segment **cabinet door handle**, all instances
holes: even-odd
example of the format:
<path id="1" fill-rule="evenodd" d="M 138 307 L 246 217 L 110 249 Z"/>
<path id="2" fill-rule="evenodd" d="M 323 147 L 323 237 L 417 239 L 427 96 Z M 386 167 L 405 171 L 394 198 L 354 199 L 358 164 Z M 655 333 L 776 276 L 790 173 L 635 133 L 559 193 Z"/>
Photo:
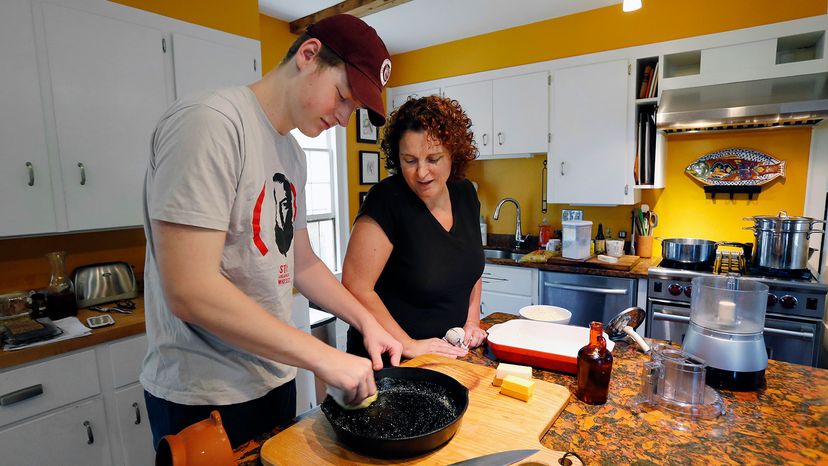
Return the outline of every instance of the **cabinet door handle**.
<path id="1" fill-rule="evenodd" d="M 499 145 L 503 145 L 503 134 L 504 133 L 500 132 L 498 134 L 498 141 Z"/>
<path id="2" fill-rule="evenodd" d="M 482 142 L 484 147 L 486 147 L 488 143 L 488 134 L 486 133 L 485 132 L 482 136 Z"/>
<path id="3" fill-rule="evenodd" d="M 132 406 L 135 410 L 135 419 L 134 424 L 138 426 L 141 422 L 141 416 L 140 412 L 139 405 L 137 402 L 133 402 Z"/>
<path id="4" fill-rule="evenodd" d="M 28 182 L 28 186 L 33 186 L 35 181 L 35 179 L 33 165 L 31 162 L 26 162 L 25 166 L 27 167 L 29 181 Z"/>
<path id="5" fill-rule="evenodd" d="M 0 396 L 0 406 L 8 406 L 13 404 L 43 394 L 43 388 L 42 384 L 38 384 L 20 389 Z"/>
<path id="6" fill-rule="evenodd" d="M 87 439 L 87 444 L 91 445 L 92 444 L 94 443 L 94 437 L 90 421 L 86 420 L 85 422 L 84 420 L 83 426 L 86 427 Z"/>
<path id="7" fill-rule="evenodd" d="M 561 176 L 564 176 L 565 174 L 564 170 L 565 162 L 562 161 L 560 167 L 560 172 Z"/>
<path id="8" fill-rule="evenodd" d="M 80 169 L 81 178 L 80 185 L 82 185 L 82 186 L 86 184 L 86 180 L 85 167 L 83 163 L 79 162 L 78 163 L 77 165 Z"/>

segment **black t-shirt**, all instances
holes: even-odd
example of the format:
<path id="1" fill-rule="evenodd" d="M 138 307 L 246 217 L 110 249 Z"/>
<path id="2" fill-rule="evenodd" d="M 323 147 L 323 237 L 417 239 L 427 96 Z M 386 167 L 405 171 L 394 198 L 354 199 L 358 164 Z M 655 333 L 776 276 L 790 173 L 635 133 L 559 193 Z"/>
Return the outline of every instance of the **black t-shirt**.
<path id="1" fill-rule="evenodd" d="M 484 259 L 479 226 L 480 204 L 473 186 L 468 180 L 447 183 L 452 207 L 453 225 L 447 232 L 419 197 L 410 189 L 401 175 L 394 175 L 383 180 L 369 191 L 357 216 L 367 215 L 378 223 L 392 244 L 393 249 L 374 289 L 398 324 L 413 338 L 420 339 L 444 336 L 448 329 L 463 326 L 467 319 L 471 290 L 483 273 Z M 352 327 L 348 333 L 348 352 L 365 356 L 361 334 Z"/>

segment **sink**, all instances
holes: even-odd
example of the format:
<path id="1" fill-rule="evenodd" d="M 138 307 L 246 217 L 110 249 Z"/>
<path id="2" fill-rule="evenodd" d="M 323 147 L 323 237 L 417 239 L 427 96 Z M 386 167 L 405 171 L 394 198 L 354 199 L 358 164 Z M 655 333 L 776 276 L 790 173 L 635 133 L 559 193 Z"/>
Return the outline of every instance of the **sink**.
<path id="1" fill-rule="evenodd" d="M 484 255 L 486 258 L 499 259 L 503 259 L 517 261 L 526 254 L 521 252 L 515 251 L 504 250 L 498 249 L 492 249 L 484 248 Z"/>

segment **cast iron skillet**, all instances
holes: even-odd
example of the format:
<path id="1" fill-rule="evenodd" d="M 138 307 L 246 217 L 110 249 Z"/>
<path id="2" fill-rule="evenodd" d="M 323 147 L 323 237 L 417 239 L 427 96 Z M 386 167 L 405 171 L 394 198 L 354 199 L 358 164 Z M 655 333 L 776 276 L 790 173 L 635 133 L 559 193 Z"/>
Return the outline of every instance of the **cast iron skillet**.
<path id="1" fill-rule="evenodd" d="M 434 449 L 448 442 L 454 435 L 468 406 L 468 389 L 452 377 L 429 369 L 402 367 L 383 368 L 375 373 L 379 399 L 368 408 L 350 411 L 343 409 L 328 395 L 320 407 L 334 430 L 339 440 L 347 446 L 364 454 L 375 457 L 405 457 L 414 456 Z"/>

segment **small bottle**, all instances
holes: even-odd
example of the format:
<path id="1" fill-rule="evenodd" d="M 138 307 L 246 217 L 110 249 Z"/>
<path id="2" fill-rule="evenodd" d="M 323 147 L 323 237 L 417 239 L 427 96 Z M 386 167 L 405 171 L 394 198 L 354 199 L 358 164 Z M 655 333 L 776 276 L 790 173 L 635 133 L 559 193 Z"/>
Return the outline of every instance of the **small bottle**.
<path id="1" fill-rule="evenodd" d="M 538 244 L 539 248 L 545 248 L 547 243 L 551 239 L 552 233 L 551 226 L 545 216 L 539 226 L 539 239 Z"/>
<path id="2" fill-rule="evenodd" d="M 594 321 L 590 325 L 590 343 L 579 350 L 577 360 L 577 389 L 575 394 L 578 399 L 588 404 L 604 404 L 607 400 L 612 365 L 612 355 L 606 348 L 606 341 L 603 335 L 603 323 Z"/>
<path id="3" fill-rule="evenodd" d="M 605 237 L 603 232 L 603 228 L 601 223 L 599 223 L 598 230 L 595 239 L 595 254 L 602 254 L 606 252 L 606 246 Z"/>
<path id="4" fill-rule="evenodd" d="M 481 215 L 480 218 L 480 228 L 482 243 L 483 247 L 487 245 L 487 225 L 485 219 L 485 217 Z"/>

